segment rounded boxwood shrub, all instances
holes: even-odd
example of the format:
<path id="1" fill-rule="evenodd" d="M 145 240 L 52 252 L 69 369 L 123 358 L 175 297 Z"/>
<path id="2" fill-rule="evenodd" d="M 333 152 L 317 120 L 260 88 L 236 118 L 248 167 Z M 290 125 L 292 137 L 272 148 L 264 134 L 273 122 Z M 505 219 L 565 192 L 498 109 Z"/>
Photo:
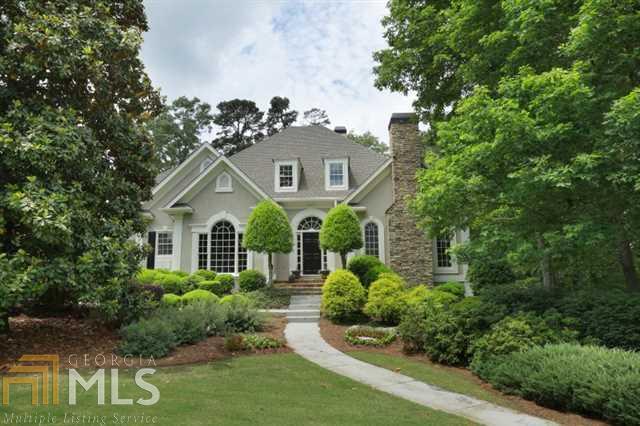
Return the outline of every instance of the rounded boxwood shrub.
<path id="1" fill-rule="evenodd" d="M 365 276 L 369 270 L 375 267 L 383 264 L 377 257 L 368 255 L 358 255 L 351 258 L 348 262 L 347 269 L 356 275 L 362 284 L 365 285 Z"/>
<path id="2" fill-rule="evenodd" d="M 183 290 L 182 286 L 183 278 L 173 273 L 166 273 L 162 274 L 157 274 L 157 283 L 163 288 L 166 293 L 182 294 Z"/>
<path id="3" fill-rule="evenodd" d="M 463 298 L 465 294 L 465 288 L 463 283 L 455 282 L 446 282 L 448 283 L 441 284 L 436 286 L 435 289 L 438 291 L 450 293 L 454 295 L 459 299 Z"/>
<path id="4" fill-rule="evenodd" d="M 182 297 L 178 295 L 171 293 L 167 293 L 162 296 L 162 303 L 167 306 L 175 306 L 179 305 L 182 301 Z"/>
<path id="5" fill-rule="evenodd" d="M 152 269 L 146 269 L 146 268 L 139 271 L 136 275 L 136 279 L 139 283 L 144 284 L 157 284 L 157 280 L 159 271 Z"/>
<path id="6" fill-rule="evenodd" d="M 210 280 L 205 280 L 198 283 L 198 288 L 204 290 L 209 291 L 215 294 L 216 293 L 212 290 L 217 287 L 218 283 L 218 282 L 214 280 L 208 281 Z"/>
<path id="7" fill-rule="evenodd" d="M 189 291 L 197 289 L 199 283 L 205 280 L 202 276 L 194 274 L 182 278 L 181 287 L 183 292 L 189 292 Z"/>
<path id="8" fill-rule="evenodd" d="M 383 264 L 379 264 L 369 269 L 364 275 L 361 283 L 365 288 L 369 288 L 370 284 L 377 280 L 382 273 L 393 273 L 393 270 L 387 266 Z"/>
<path id="9" fill-rule="evenodd" d="M 235 304 L 240 304 L 247 305 L 247 306 L 251 304 L 251 301 L 246 295 L 242 294 L 232 294 L 224 296 L 220 299 L 220 303 L 224 305 Z"/>
<path id="10" fill-rule="evenodd" d="M 252 269 L 248 269 L 240 272 L 238 281 L 240 290 L 244 292 L 249 292 L 262 289 L 266 286 L 266 279 L 265 275 L 260 272 Z"/>
<path id="11" fill-rule="evenodd" d="M 186 293 L 181 297 L 182 303 L 188 304 L 197 301 L 202 301 L 215 302 L 219 300 L 217 296 L 212 292 L 201 289 L 197 289 Z"/>
<path id="12" fill-rule="evenodd" d="M 382 274 L 380 278 L 373 283 L 369 289 L 368 298 L 367 302 L 364 307 L 363 312 L 372 319 L 385 323 L 396 325 L 400 320 L 401 316 L 405 309 L 403 295 L 405 287 L 401 280 L 393 279 L 393 276 L 387 277 L 388 274 Z"/>
<path id="13" fill-rule="evenodd" d="M 331 273 L 326 280 L 322 289 L 322 308 L 325 315 L 332 320 L 341 321 L 347 320 L 356 316 L 361 310 L 366 301 L 366 292 L 356 276 L 350 271 L 340 269 Z"/>
<path id="14" fill-rule="evenodd" d="M 165 320 L 159 317 L 152 317 L 152 318 L 134 323 L 124 327 L 120 331 L 122 340 L 118 348 L 118 353 L 123 356 L 130 355 L 138 355 L 148 357 L 160 358 L 166 356 L 171 350 L 177 346 L 178 341 L 172 327 L 168 326 Z"/>
<path id="15" fill-rule="evenodd" d="M 220 283 L 216 287 L 216 291 L 213 291 L 219 296 L 231 293 L 233 289 L 235 281 L 233 275 L 229 274 L 218 274 L 214 281 L 218 281 Z"/>
<path id="16" fill-rule="evenodd" d="M 211 281 L 215 279 L 217 275 L 215 271 L 208 270 L 204 269 L 198 269 L 191 275 L 197 275 L 203 278 L 204 280 Z"/>

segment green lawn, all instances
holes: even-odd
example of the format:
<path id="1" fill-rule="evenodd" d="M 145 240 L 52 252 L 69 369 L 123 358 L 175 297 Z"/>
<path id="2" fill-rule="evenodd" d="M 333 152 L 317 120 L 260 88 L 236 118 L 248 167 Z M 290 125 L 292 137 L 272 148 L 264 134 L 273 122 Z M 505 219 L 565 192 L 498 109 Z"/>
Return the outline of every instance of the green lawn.
<path id="1" fill-rule="evenodd" d="M 351 351 L 349 355 L 360 360 L 391 370 L 396 371 L 413 378 L 439 387 L 446 390 L 463 394 L 510 408 L 517 408 L 509 399 L 488 390 L 483 387 L 476 381 L 472 377 L 468 377 L 462 374 L 457 374 L 448 369 L 436 365 L 409 359 L 401 357 L 378 353 L 359 351 Z"/>
<path id="2" fill-rule="evenodd" d="M 293 354 L 279 354 L 259 356 L 247 356 L 190 367 L 159 368 L 154 376 L 145 378 L 160 389 L 161 399 L 154 407 L 96 405 L 97 390 L 93 389 L 85 394 L 81 388 L 78 393 L 78 405 L 71 407 L 67 406 L 66 376 L 62 381 L 61 405 L 56 407 L 41 407 L 32 411 L 29 386 L 12 387 L 10 404 L 7 408 L 0 405 L 0 424 L 7 423 L 5 416 L 13 412 L 17 414 L 31 413 L 50 414 L 58 417 L 56 422 L 48 424 L 63 424 L 64 412 L 77 415 L 106 416 L 105 424 L 123 424 L 114 422 L 113 414 L 121 416 L 148 415 L 159 417 L 156 424 L 169 425 L 371 425 L 469 425 L 474 423 L 467 420 L 423 407 L 378 391 L 327 371 Z M 148 393 L 134 386 L 132 372 L 120 371 L 120 398 L 148 398 Z M 109 387 L 107 383 L 106 402 L 110 400 Z M 90 375 L 84 370 L 82 376 L 87 379 Z M 132 419 L 126 424 L 138 424 Z"/>

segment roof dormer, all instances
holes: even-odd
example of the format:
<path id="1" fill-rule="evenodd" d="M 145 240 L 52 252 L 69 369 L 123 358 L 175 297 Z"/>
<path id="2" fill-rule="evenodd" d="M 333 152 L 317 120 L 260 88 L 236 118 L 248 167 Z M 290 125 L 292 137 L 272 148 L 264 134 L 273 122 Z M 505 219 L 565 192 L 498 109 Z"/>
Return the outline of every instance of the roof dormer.
<path id="1" fill-rule="evenodd" d="M 336 190 L 344 191 L 349 189 L 349 163 L 348 158 L 343 158 L 341 159 L 327 159 L 324 161 L 325 165 L 325 188 L 327 191 Z"/>
<path id="2" fill-rule="evenodd" d="M 275 192 L 298 192 L 299 174 L 299 164 L 298 160 L 278 160 L 274 162 L 275 166 L 274 175 L 275 180 L 274 183 Z"/>

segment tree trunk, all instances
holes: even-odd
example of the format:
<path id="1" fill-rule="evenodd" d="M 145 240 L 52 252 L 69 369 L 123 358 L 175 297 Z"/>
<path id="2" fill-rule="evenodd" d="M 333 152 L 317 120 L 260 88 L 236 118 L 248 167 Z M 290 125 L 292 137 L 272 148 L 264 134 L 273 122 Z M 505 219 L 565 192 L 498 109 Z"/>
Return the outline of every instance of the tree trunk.
<path id="1" fill-rule="evenodd" d="M 5 313 L 1 313 L 3 314 L 0 314 L 0 335 L 4 334 L 8 334 L 10 330 L 9 327 L 9 315 Z"/>
<path id="2" fill-rule="evenodd" d="M 340 253 L 341 261 L 343 270 L 344 269 L 346 269 L 347 265 L 347 253 Z"/>
<path id="3" fill-rule="evenodd" d="M 273 282 L 273 268 L 272 257 L 272 253 L 268 253 L 268 270 L 269 268 L 268 275 L 268 286 L 272 286 Z"/>
<path id="4" fill-rule="evenodd" d="M 631 247 L 630 241 L 623 239 L 619 244 L 619 259 L 623 272 L 628 290 L 637 292 L 640 291 L 640 280 L 635 266 L 634 257 Z"/>
<path id="5" fill-rule="evenodd" d="M 543 257 L 541 263 L 541 267 L 543 283 L 543 287 L 546 289 L 550 289 L 554 287 L 554 276 L 552 270 L 551 262 L 550 258 L 548 254 L 543 252 Z M 543 237 L 539 237 L 537 243 L 538 247 L 541 251 L 545 250 L 546 245 L 545 241 Z"/>

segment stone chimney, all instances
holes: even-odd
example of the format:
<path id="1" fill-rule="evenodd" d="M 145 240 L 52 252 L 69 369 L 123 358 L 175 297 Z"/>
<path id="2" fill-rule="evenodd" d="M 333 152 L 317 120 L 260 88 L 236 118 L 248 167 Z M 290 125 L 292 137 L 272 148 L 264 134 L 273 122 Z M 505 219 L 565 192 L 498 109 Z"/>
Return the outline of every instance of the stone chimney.
<path id="1" fill-rule="evenodd" d="M 417 221 L 409 209 L 409 201 L 415 196 L 417 189 L 416 173 L 423 161 L 424 147 L 420 138 L 417 115 L 413 113 L 393 113 L 388 126 L 392 159 L 392 175 L 393 203 L 387 211 L 390 259 L 390 267 L 412 284 L 431 284 L 433 280 L 433 253 L 432 242 L 424 236 L 423 230 L 417 228 Z"/>

